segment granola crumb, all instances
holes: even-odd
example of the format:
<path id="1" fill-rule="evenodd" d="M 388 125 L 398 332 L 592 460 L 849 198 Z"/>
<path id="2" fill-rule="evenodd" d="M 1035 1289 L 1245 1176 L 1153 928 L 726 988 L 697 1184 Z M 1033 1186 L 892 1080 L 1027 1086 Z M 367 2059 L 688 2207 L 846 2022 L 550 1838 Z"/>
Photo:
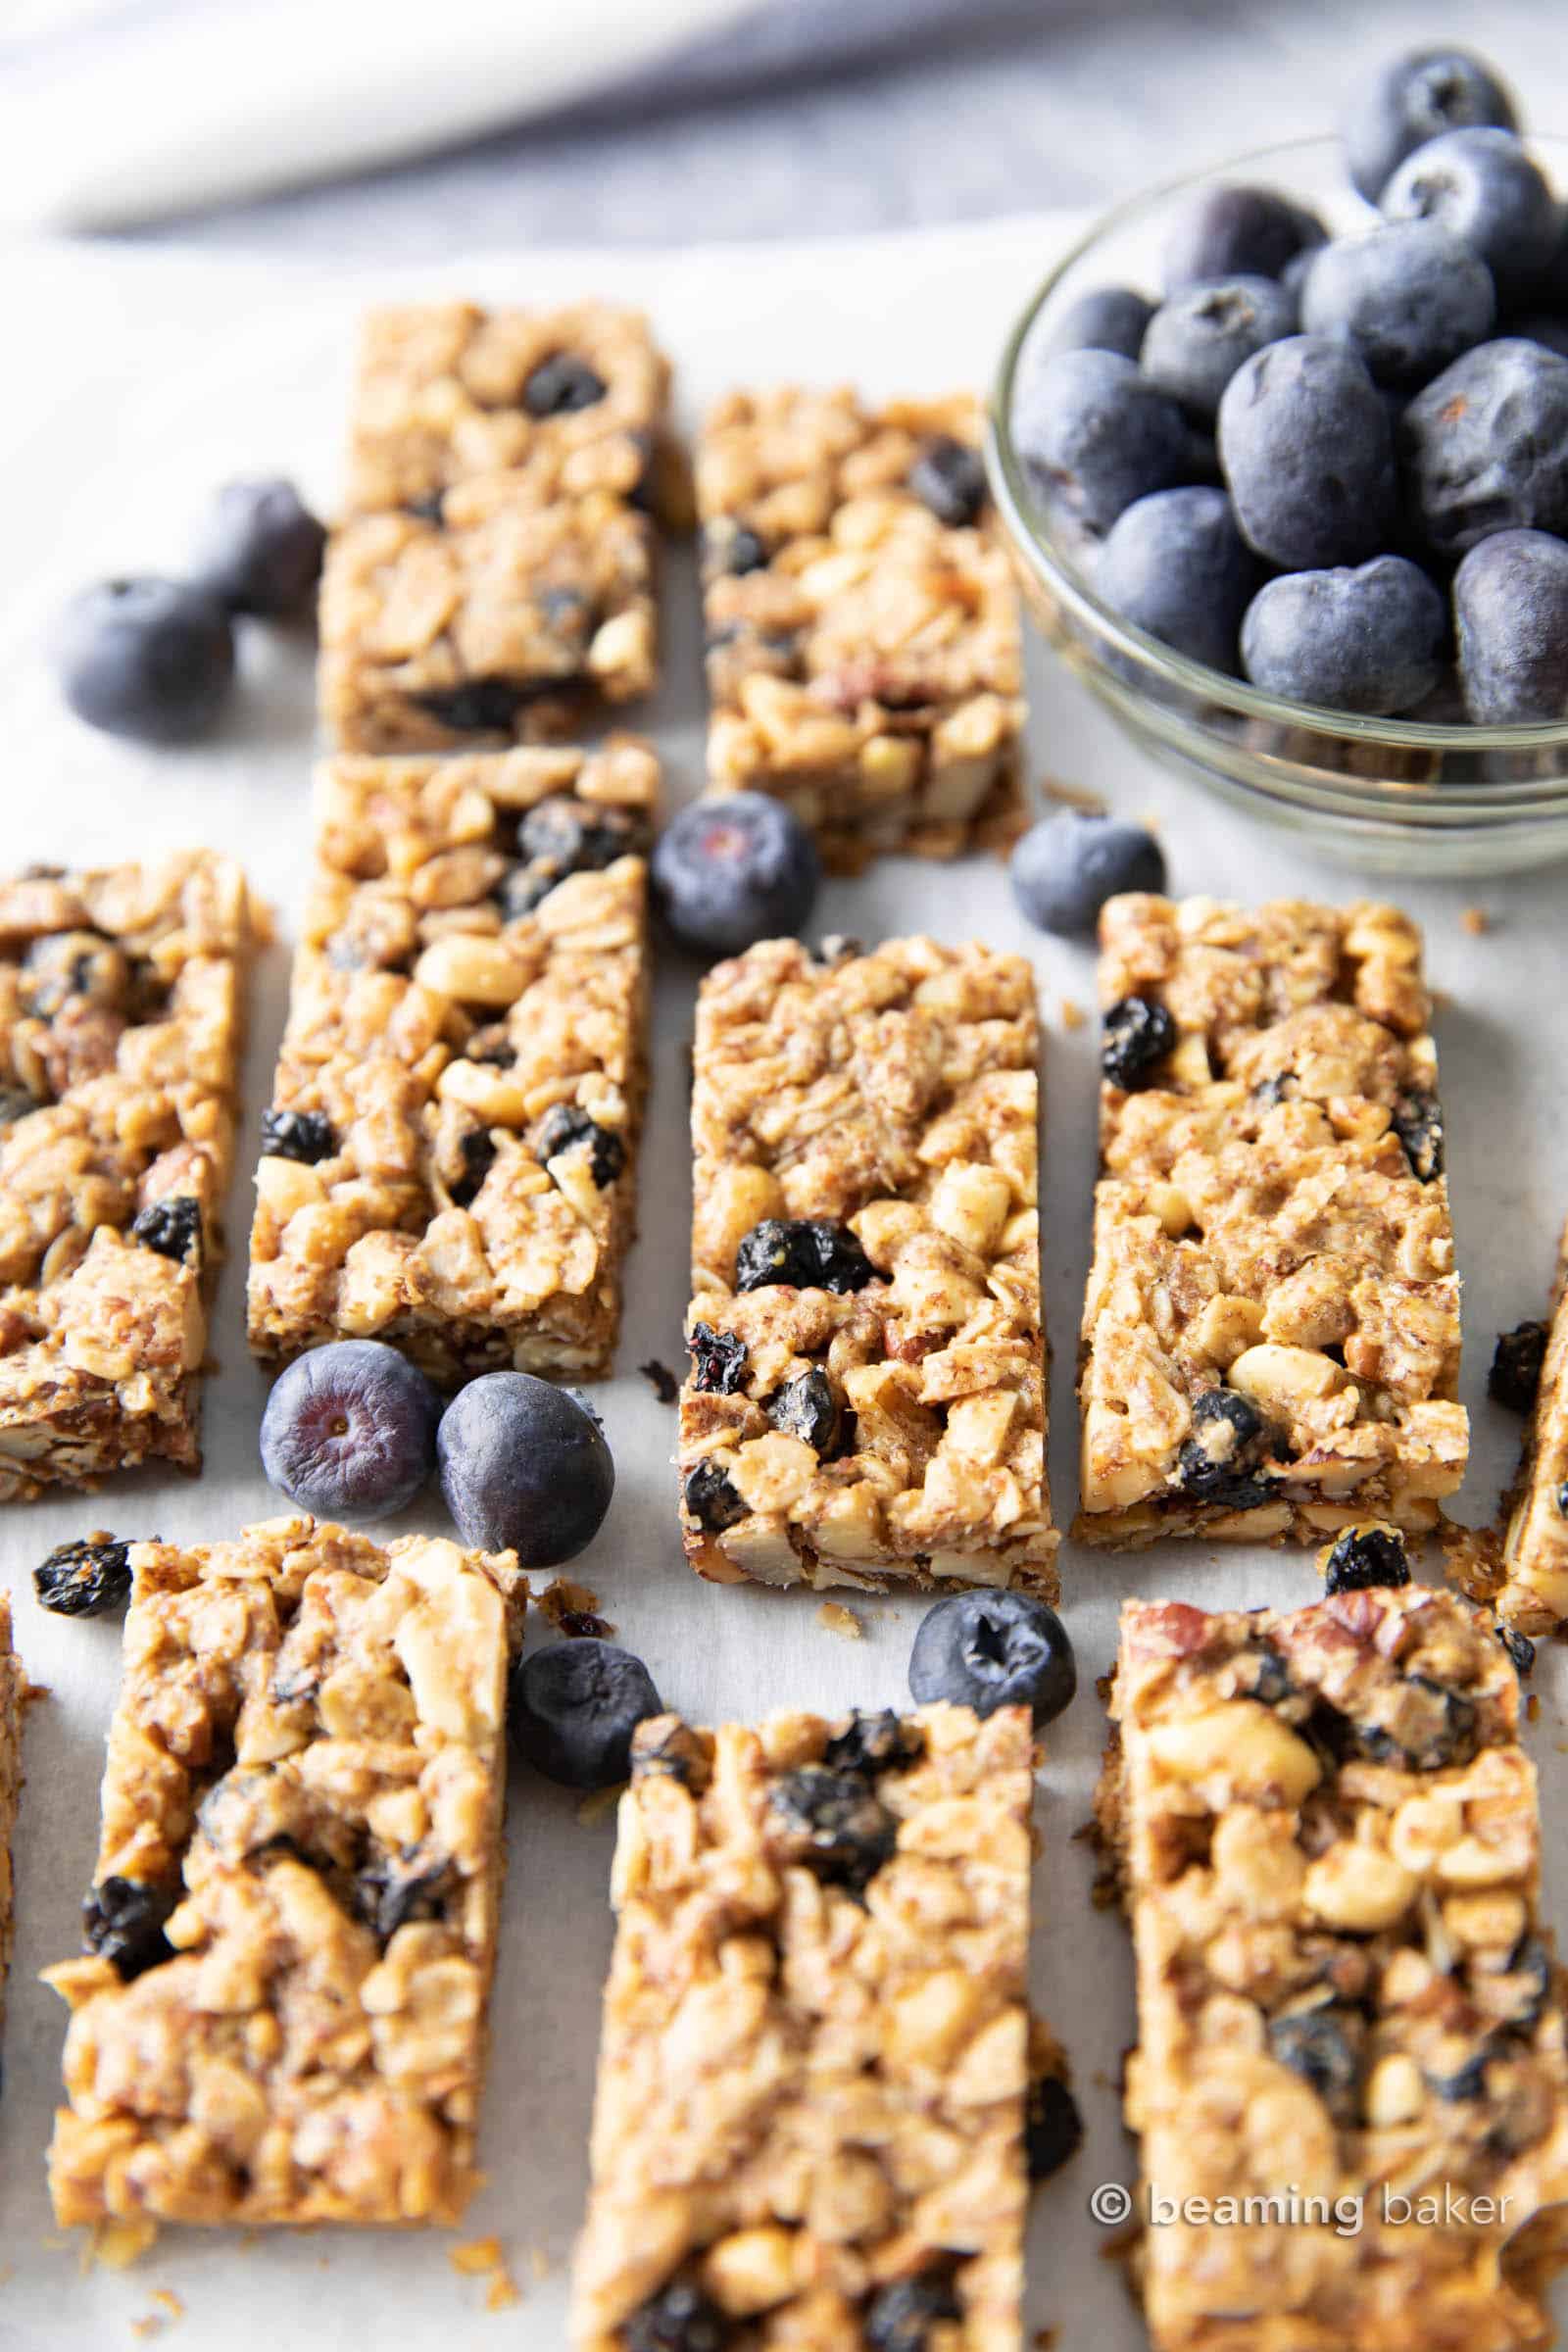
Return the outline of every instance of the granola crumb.
<path id="1" fill-rule="evenodd" d="M 1060 2328 L 1053 2324 L 1036 2330 L 1033 2337 L 1035 2352 L 1052 2352 L 1060 2335 Z"/>
<path id="2" fill-rule="evenodd" d="M 181 2299 L 172 2288 L 152 2289 L 150 2300 L 166 2313 L 171 2321 L 177 2321 L 185 2316 L 185 2307 Z"/>
<path id="3" fill-rule="evenodd" d="M 1539 1721 L 1541 1713 L 1541 1702 L 1539 1694 L 1532 1692 L 1526 1696 L 1525 1709 L 1527 1719 L 1532 1723 Z"/>
<path id="4" fill-rule="evenodd" d="M 568 1638 L 612 1638 L 618 1629 L 599 1613 L 599 1596 L 593 1589 L 570 1579 L 556 1578 L 538 1597 L 538 1604 L 556 1630 Z"/>
<path id="5" fill-rule="evenodd" d="M 640 1374 L 649 1383 L 661 1404 L 671 1406 L 677 1402 L 679 1395 L 679 1381 L 669 1367 L 657 1358 L 653 1358 L 638 1367 Z"/>
<path id="6" fill-rule="evenodd" d="M 499 2238 L 495 2234 L 454 2245 L 447 2250 L 449 2264 L 462 2276 L 482 2276 L 502 2266 L 504 2258 Z"/>
<path id="7" fill-rule="evenodd" d="M 576 1820 L 580 1826 L 592 1828 L 614 1810 L 627 1784 L 621 1783 L 592 1792 L 579 1803 L 576 1812 Z"/>
<path id="8" fill-rule="evenodd" d="M 1040 790 L 1044 799 L 1091 813 L 1103 813 L 1107 808 L 1103 797 L 1089 789 L 1073 785 L 1054 776 L 1041 779 Z"/>
<path id="9" fill-rule="evenodd" d="M 97 2226 L 82 2241 L 80 2267 L 84 2276 L 96 2265 L 116 2271 L 129 2268 L 152 2246 L 158 2234 L 157 2223 L 150 2218 L 141 2217 L 107 2221 Z"/>
<path id="10" fill-rule="evenodd" d="M 1470 906 L 1461 910 L 1461 926 L 1468 935 L 1475 937 L 1484 936 L 1491 927 L 1491 918 L 1486 908 L 1479 906 Z"/>
<path id="11" fill-rule="evenodd" d="M 1059 1002 L 1059 1016 L 1062 1028 L 1069 1033 L 1077 1031 L 1085 1025 L 1087 1017 L 1082 1007 L 1074 999 L 1062 998 Z"/>
<path id="12" fill-rule="evenodd" d="M 523 2299 L 521 2291 L 509 2270 L 502 2266 L 490 2275 L 485 2296 L 484 2307 L 489 2313 L 499 2313 L 519 2305 Z"/>
<path id="13" fill-rule="evenodd" d="M 818 1622 L 829 1632 L 842 1639 L 858 1642 L 864 1638 L 864 1628 L 858 1616 L 850 1607 L 834 1602 L 824 1602 L 817 1611 Z"/>

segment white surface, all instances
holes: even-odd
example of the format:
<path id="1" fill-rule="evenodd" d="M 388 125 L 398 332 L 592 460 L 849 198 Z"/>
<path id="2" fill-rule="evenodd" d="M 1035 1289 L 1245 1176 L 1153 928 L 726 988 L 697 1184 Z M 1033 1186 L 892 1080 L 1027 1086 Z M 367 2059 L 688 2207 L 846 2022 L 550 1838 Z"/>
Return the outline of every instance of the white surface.
<path id="1" fill-rule="evenodd" d="M 35 1972 L 77 1947 L 77 1906 L 92 1865 L 101 1740 L 116 1683 L 116 1626 L 50 1619 L 34 1605 L 27 1571 L 50 1545 L 97 1525 L 182 1541 L 215 1536 L 280 1507 L 260 1477 L 254 1444 L 265 1385 L 245 1357 L 241 1303 L 249 1190 L 242 1172 L 230 1200 L 231 1257 L 218 1301 L 204 1478 L 122 1481 L 96 1499 L 13 1508 L 0 1515 L 0 1559 L 27 1667 L 52 1692 L 29 1716 L 17 1852 L 20 1917 L 0 2115 L 0 2347 L 49 2352 L 125 2345 L 154 2286 L 172 2286 L 188 2311 L 171 2345 L 425 2352 L 453 2338 L 547 2348 L 562 2342 L 562 2265 L 581 2209 L 598 1996 L 612 1935 L 604 1893 L 612 1829 L 578 1826 L 571 1796 L 518 1771 L 512 1787 L 507 1888 L 482 2155 L 491 2177 L 462 2234 L 500 2234 L 527 2297 L 513 2314 L 484 2316 L 480 2283 L 452 2274 L 441 2236 L 172 2233 L 130 2274 L 82 2276 L 49 2220 L 41 2171 L 65 2015 Z M 336 476 L 353 309 L 368 295 L 436 280 L 49 252 L 4 260 L 9 317 L 28 322 L 0 389 L 0 445 L 9 460 L 0 679 L 10 743 L 5 860 L 104 858 L 199 840 L 235 851 L 289 934 L 306 872 L 311 669 L 304 647 L 249 637 L 234 718 L 213 747 L 147 757 L 77 727 L 59 708 L 37 649 L 48 616 L 71 587 L 112 568 L 172 564 L 209 488 L 233 470 L 286 467 L 327 501 Z M 821 1629 L 813 1595 L 704 1587 L 682 1565 L 673 1518 L 672 1419 L 634 1369 L 651 1354 L 678 1363 L 688 1211 L 685 1069 L 693 979 L 671 960 L 660 970 L 654 1092 L 619 1377 L 598 1393 L 618 1463 L 619 1491 L 603 1535 L 575 1566 L 673 1704 L 697 1717 L 898 1700 L 918 1601 L 858 1602 L 867 1639 L 854 1646 Z M 493 260 L 441 280 L 518 299 L 596 291 L 646 301 L 675 357 L 687 412 L 743 376 L 859 377 L 872 391 L 934 390 L 987 374 L 1005 320 L 1065 232 L 1060 220 L 791 249 Z M 1559 872 L 1517 883 L 1411 890 L 1406 903 L 1428 925 L 1467 1313 L 1465 1396 L 1475 1410 L 1474 1465 L 1460 1515 L 1482 1519 L 1511 1466 L 1518 1429 L 1481 1396 L 1493 1333 L 1542 1306 L 1555 1223 L 1568 1201 Z M 1039 2195 L 1030 2244 L 1028 2326 L 1059 2326 L 1064 2351 L 1135 2352 L 1144 2335 L 1085 2205 L 1093 2184 L 1134 2178 L 1113 2083 L 1134 2025 L 1123 1928 L 1089 1905 L 1091 1856 L 1071 1836 L 1085 1819 L 1103 1728 L 1093 1683 L 1110 1664 L 1119 1596 L 1153 1591 L 1207 1604 L 1312 1597 L 1310 1558 L 1292 1552 L 1216 1556 L 1200 1544 L 1120 1561 L 1063 1547 L 1064 1611 L 1079 1653 L 1080 1697 L 1053 1734 L 1040 1789 L 1034 1995 L 1071 2050 L 1090 2137 L 1084 2153 Z M 825 891 L 815 927 L 874 937 L 921 927 L 1032 952 L 1047 1018 L 1046 1293 L 1055 1359 L 1053 1465 L 1061 1517 L 1074 1506 L 1073 1342 L 1086 1260 L 1094 1151 L 1095 1029 L 1062 1030 L 1060 1001 L 1093 1002 L 1089 954 L 1025 930 L 992 862 L 940 868 L 899 860 Z M 1176 890 L 1356 896 L 1354 877 L 1314 863 L 1134 760 L 1073 683 L 1039 664 L 1032 765 L 1097 788 L 1122 812 L 1158 816 Z M 676 798 L 693 788 L 701 740 L 692 567 L 683 556 L 669 566 L 668 690 L 652 717 Z M 283 1011 L 281 946 L 258 975 L 240 1160 L 251 1157 Z M 1534 1748 L 1547 1781 L 1548 1818 L 1564 1816 L 1561 1652 L 1542 1650 Z M 1568 1858 L 1559 1836 L 1549 1871 L 1551 1911 L 1568 1917 Z M 1460 907 L 1481 902 L 1496 926 L 1480 940 L 1460 929 Z M 542 2284 L 528 2276 L 534 2246 L 553 2263 Z M 441 1524 L 437 1504 L 393 1525 Z"/>

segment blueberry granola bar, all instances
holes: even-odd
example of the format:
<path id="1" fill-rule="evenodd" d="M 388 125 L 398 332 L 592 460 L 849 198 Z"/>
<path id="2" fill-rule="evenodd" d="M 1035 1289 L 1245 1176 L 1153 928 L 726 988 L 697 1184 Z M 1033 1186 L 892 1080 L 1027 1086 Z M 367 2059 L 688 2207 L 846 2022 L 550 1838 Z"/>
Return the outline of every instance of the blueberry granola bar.
<path id="1" fill-rule="evenodd" d="M 697 456 L 710 695 L 709 775 L 713 789 L 759 789 L 779 795 L 816 834 L 832 864 L 852 868 L 873 853 L 905 848 L 940 858 L 956 854 L 984 820 L 1016 808 L 1019 739 L 1024 715 L 1018 613 L 1007 559 L 989 526 L 976 402 L 966 397 L 868 411 L 848 388 L 818 393 L 789 388 L 728 397 L 709 416 Z"/>
<path id="2" fill-rule="evenodd" d="M 337 759 L 318 775 L 318 870 L 295 964 L 290 1014 L 263 1137 L 249 1283 L 249 1339 L 259 1356 L 277 1363 L 334 1337 L 374 1337 L 397 1346 L 445 1386 L 502 1367 L 574 1376 L 608 1371 L 619 1321 L 621 1264 L 634 1228 L 636 1152 L 646 1085 L 646 850 L 660 782 L 652 748 L 627 736 L 596 752 L 530 750 L 434 760 Z"/>
<path id="3" fill-rule="evenodd" d="M 710 1579 L 786 1585 L 1018 1584 L 1054 1599 L 1056 1585 L 1045 1454 L 1045 1364 L 1039 1278 L 1037 1018 L 1032 972 L 1025 958 L 913 938 L 863 952 L 851 943 L 767 942 L 711 971 L 700 992 L 695 1054 L 693 1289 L 679 1444 L 684 1543 L 694 1568 Z"/>
<path id="4" fill-rule="evenodd" d="M 1568 2192 L 1568 2060 L 1564 2054 L 1563 1979 L 1540 1917 L 1536 1774 L 1519 1746 L 1517 1675 L 1488 1619 L 1455 1595 L 1413 1587 L 1347 1592 L 1296 1612 L 1204 1613 L 1177 1602 L 1127 1602 L 1111 1706 L 1117 1728 L 1096 1805 L 1120 1870 L 1135 1943 L 1141 2042 L 1127 2065 L 1127 2122 L 1142 2137 L 1146 2228 L 1136 2261 L 1157 2352 L 1396 2352 L 1408 2343 L 1465 2352 L 1522 2352 L 1550 2338 L 1539 2296 L 1556 2246 L 1525 2226 Z"/>
<path id="5" fill-rule="evenodd" d="M 205 1302 L 220 1248 L 220 1216 L 230 1165 L 242 1024 L 242 969 L 251 946 L 252 915 L 239 868 L 213 853 L 196 852 L 81 874 L 38 870 L 0 886 L 0 1499 L 35 1498 L 50 1483 L 88 1488 L 105 1474 L 157 1458 L 194 1469 L 199 1462 L 199 1377 L 206 1342 Z"/>
<path id="6" fill-rule="evenodd" d="M 451 2222 L 475 2184 L 474 2138 L 502 1865 L 505 1676 L 528 1591 L 513 1556 L 464 1552 L 454 1543 L 404 1537 L 384 1550 L 344 1529 L 293 1516 L 189 1551 L 155 1543 L 134 1545 L 122 1690 L 109 1737 L 96 1879 L 84 1911 L 88 1954 L 48 1972 L 72 2011 L 64 2061 L 69 2105 L 58 2112 L 48 2167 L 55 2213 L 62 2225 L 131 2219 L 238 2224 Z"/>
<path id="7" fill-rule="evenodd" d="M 736 2352 L 761 2347 L 929 2346 L 931 2352 L 1014 2352 L 1019 2343 L 1030 2032 L 1025 2002 L 1032 1746 L 1027 1711 L 1007 1708 L 981 1723 L 967 1710 L 943 1705 L 834 1724 L 804 1714 L 700 1732 L 667 1715 L 638 1729 L 612 1882 L 619 1927 L 606 1994 L 591 2153 L 592 2189 L 574 2276 L 573 2337 L 580 2352 L 631 2352 L 678 2342 Z"/>
<path id="8" fill-rule="evenodd" d="M 1412 1533 L 1431 1529 L 1465 1469 L 1469 1427 L 1458 1401 L 1459 1305 L 1420 934 L 1400 912 L 1370 902 L 1341 909 L 1283 900 L 1251 912 L 1211 900 L 1114 899 L 1101 918 L 1103 1072 L 1094 1254 L 1082 1323 L 1083 1508 L 1075 1530 L 1088 1542 L 1126 1547 L 1168 1535 L 1318 1543 L 1340 1527 L 1376 1516 Z"/>

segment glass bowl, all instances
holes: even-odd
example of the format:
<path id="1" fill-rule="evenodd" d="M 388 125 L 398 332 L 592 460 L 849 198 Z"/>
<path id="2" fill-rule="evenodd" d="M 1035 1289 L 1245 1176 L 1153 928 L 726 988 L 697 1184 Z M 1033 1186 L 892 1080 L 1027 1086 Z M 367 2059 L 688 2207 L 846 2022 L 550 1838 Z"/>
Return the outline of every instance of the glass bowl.
<path id="1" fill-rule="evenodd" d="M 1310 838 L 1314 847 L 1357 866 L 1425 875 L 1486 875 L 1568 858 L 1568 722 L 1501 727 L 1362 717 L 1280 700 L 1171 651 L 1100 601 L 1069 522 L 1047 513 L 1032 494 L 1009 430 L 1014 383 L 1038 337 L 1048 337 L 1070 304 L 1092 287 L 1116 283 L 1156 289 L 1159 246 L 1175 206 L 1225 181 L 1244 180 L 1273 185 L 1318 210 L 1333 233 L 1376 224 L 1376 214 L 1348 186 L 1338 139 L 1322 137 L 1253 150 L 1215 170 L 1153 189 L 1115 209 L 1073 248 L 1029 301 L 1008 338 L 993 391 L 987 426 L 987 468 L 1028 607 L 1047 641 L 1096 693 L 1141 749 L 1243 809 Z M 1558 187 L 1568 189 L 1568 138 L 1527 142 Z"/>

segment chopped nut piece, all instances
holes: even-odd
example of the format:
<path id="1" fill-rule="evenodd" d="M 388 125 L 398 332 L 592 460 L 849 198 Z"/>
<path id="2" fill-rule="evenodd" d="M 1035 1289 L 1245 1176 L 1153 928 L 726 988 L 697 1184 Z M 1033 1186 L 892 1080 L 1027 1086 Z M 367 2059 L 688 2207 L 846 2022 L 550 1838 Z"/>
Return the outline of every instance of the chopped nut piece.
<path id="1" fill-rule="evenodd" d="M 1478 906 L 1464 907 L 1461 913 L 1461 925 L 1470 936 L 1477 937 L 1485 935 L 1491 927 L 1491 918 L 1487 909 Z"/>
<path id="2" fill-rule="evenodd" d="M 863 1639 L 863 1626 L 859 1617 L 849 1607 L 834 1602 L 823 1602 L 818 1611 L 818 1622 L 828 1631 L 845 1640 L 858 1641 Z"/>

